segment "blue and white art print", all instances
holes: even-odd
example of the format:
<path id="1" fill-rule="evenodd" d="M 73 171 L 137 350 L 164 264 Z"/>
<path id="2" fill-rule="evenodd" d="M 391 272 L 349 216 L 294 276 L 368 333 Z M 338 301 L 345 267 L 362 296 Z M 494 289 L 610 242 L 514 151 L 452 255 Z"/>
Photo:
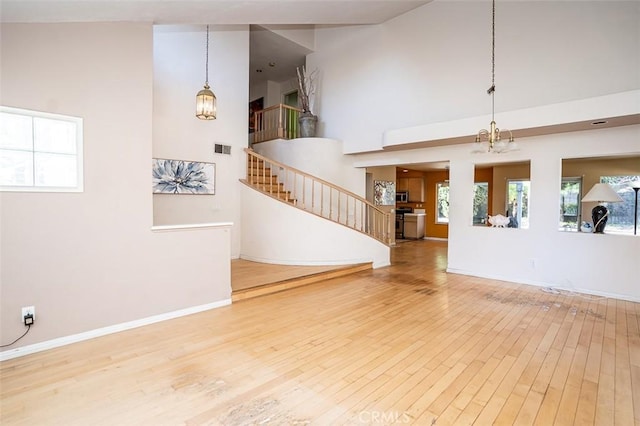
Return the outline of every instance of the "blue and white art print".
<path id="1" fill-rule="evenodd" d="M 180 160 L 158 159 L 153 159 L 152 168 L 152 177 L 153 193 L 162 194 L 198 194 L 213 195 L 215 192 L 215 163 L 193 162 Z"/>

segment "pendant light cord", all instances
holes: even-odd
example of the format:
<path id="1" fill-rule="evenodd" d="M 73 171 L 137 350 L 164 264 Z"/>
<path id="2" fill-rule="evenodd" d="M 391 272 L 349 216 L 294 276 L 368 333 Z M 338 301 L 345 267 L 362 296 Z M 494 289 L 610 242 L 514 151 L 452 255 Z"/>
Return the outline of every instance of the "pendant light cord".
<path id="1" fill-rule="evenodd" d="M 493 0 L 492 9 L 492 83 L 491 87 L 487 91 L 492 97 L 492 120 L 494 120 L 495 110 L 495 100 L 494 96 L 495 90 L 495 0 Z"/>
<path id="2" fill-rule="evenodd" d="M 209 46 L 209 25 L 207 25 L 206 28 L 206 61 L 205 70 L 206 74 L 205 79 L 205 85 L 208 86 L 208 66 Z"/>

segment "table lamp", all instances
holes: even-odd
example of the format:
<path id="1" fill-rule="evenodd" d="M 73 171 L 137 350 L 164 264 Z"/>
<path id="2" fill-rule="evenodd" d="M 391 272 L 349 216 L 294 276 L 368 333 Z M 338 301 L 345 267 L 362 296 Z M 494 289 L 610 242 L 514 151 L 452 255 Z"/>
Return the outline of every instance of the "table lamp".
<path id="1" fill-rule="evenodd" d="M 586 195 L 582 198 L 581 202 L 595 202 L 599 203 L 610 202 L 620 202 L 624 200 L 615 192 L 611 186 L 605 183 L 596 183 Z M 594 226 L 594 233 L 604 233 L 604 229 L 608 219 L 608 209 L 602 205 L 597 205 L 592 210 L 592 218 Z"/>

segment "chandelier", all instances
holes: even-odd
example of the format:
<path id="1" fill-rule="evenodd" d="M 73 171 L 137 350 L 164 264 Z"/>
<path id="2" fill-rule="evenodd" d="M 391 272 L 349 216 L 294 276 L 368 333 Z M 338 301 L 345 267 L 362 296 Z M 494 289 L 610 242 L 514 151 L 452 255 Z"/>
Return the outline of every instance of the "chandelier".
<path id="1" fill-rule="evenodd" d="M 496 124 L 495 119 L 495 29 L 495 0 L 493 0 L 492 7 L 492 86 L 487 90 L 487 94 L 491 95 L 492 105 L 492 118 L 489 130 L 482 129 L 477 133 L 473 149 L 474 153 L 488 152 L 495 153 L 501 153 L 516 150 L 518 149 L 511 131 L 507 129 L 499 129 Z M 508 141 L 502 140 L 502 133 L 508 132 L 509 136 Z"/>
<path id="2" fill-rule="evenodd" d="M 216 103 L 216 97 L 210 89 L 208 82 L 208 68 L 209 46 L 209 24 L 206 27 L 206 57 L 205 70 L 206 76 L 204 88 L 197 93 L 196 100 L 196 117 L 203 120 L 212 120 L 216 119 L 216 112 L 217 108 Z"/>

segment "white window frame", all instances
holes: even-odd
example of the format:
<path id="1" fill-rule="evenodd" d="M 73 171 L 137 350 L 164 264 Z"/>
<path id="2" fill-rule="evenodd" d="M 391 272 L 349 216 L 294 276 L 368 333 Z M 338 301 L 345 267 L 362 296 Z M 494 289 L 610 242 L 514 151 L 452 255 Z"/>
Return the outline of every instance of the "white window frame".
<path id="1" fill-rule="evenodd" d="M 559 231 L 571 231 L 576 232 L 580 230 L 582 218 L 582 205 L 581 200 L 583 195 L 582 191 L 583 189 L 583 181 L 582 177 L 562 177 L 561 181 L 560 206 Z M 571 183 L 578 184 L 579 190 L 577 196 L 576 218 L 576 222 L 575 226 L 563 225 L 565 223 L 563 213 L 562 206 L 563 200 L 562 185 L 566 183 Z"/>
<path id="2" fill-rule="evenodd" d="M 471 207 L 475 207 L 475 196 L 476 188 L 483 186 L 486 187 L 487 194 L 486 207 L 487 216 L 489 213 L 489 182 L 484 181 L 482 182 L 474 182 L 474 199 Z M 477 223 L 473 222 L 472 224 L 475 226 L 486 226 L 487 224 L 487 218 L 486 216 L 481 218 L 481 222 Z M 472 214 L 472 221 L 476 220 L 476 215 Z"/>
<path id="3" fill-rule="evenodd" d="M 449 182 L 447 181 L 436 182 L 436 188 L 435 215 L 435 223 L 437 224 L 444 225 L 448 225 L 449 223 L 449 217 L 441 219 L 439 215 L 439 208 L 438 204 L 439 200 L 439 191 L 440 187 L 449 187 Z M 449 204 L 449 198 L 447 198 L 447 204 Z"/>
<path id="4" fill-rule="evenodd" d="M 530 217 L 531 205 L 530 201 L 531 189 L 531 181 L 529 178 L 525 178 L 521 179 L 514 178 L 506 180 L 505 207 L 505 212 L 507 212 L 511 209 L 512 205 L 509 196 L 509 186 L 512 184 L 522 183 L 524 185 L 528 186 L 527 211 L 526 222 L 522 216 L 519 221 L 517 219 L 518 224 L 517 229 L 530 229 Z M 510 212 L 507 216 L 513 216 Z"/>
<path id="5" fill-rule="evenodd" d="M 635 207 L 635 193 L 629 184 L 639 179 L 640 175 L 630 174 L 626 174 L 622 175 L 618 174 L 609 174 L 600 176 L 599 183 L 607 183 L 623 200 L 622 205 L 624 205 L 628 202 Z M 606 229 L 605 234 L 628 235 L 633 235 L 633 224 L 629 224 L 627 228 L 619 229 L 615 228 L 614 220 L 611 219 L 614 216 L 612 211 L 614 207 L 607 203 L 603 204 L 609 209 L 609 217 Z M 607 182 L 608 178 L 626 178 L 627 183 L 620 183 L 618 188 L 612 183 Z M 621 189 L 624 189 L 630 195 L 626 198 L 623 193 L 621 193 Z M 637 214 L 636 210 L 633 214 Z"/>
<path id="6" fill-rule="evenodd" d="M 0 112 L 35 118 L 42 118 L 70 122 L 74 123 L 76 127 L 76 147 L 75 158 L 76 180 L 76 185 L 67 187 L 37 185 L 35 178 L 33 184 L 29 186 L 25 185 L 0 185 L 0 191 L 9 192 L 84 192 L 83 177 L 83 118 L 31 110 L 10 107 L 4 106 L 0 106 Z M 21 150 L 33 153 L 46 152 L 35 150 L 32 143 L 32 150 Z"/>

